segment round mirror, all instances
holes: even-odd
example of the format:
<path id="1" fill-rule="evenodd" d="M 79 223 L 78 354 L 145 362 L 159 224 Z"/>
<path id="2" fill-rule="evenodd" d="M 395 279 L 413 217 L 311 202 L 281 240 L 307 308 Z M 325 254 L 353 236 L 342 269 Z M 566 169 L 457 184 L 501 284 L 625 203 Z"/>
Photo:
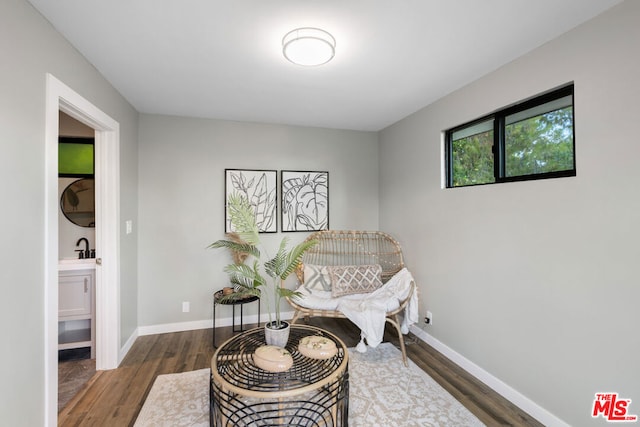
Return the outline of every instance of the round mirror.
<path id="1" fill-rule="evenodd" d="M 61 209 L 67 219 L 78 226 L 87 227 L 95 227 L 95 203 L 94 178 L 83 178 L 72 183 L 66 187 L 62 194 L 60 202 Z"/>

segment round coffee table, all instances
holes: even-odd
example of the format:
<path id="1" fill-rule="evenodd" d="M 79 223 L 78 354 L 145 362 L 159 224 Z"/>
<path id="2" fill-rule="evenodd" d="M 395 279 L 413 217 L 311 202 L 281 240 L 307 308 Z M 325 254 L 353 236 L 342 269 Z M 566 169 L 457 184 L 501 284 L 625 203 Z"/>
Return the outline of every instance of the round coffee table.
<path id="1" fill-rule="evenodd" d="M 252 360 L 255 349 L 265 344 L 264 328 L 256 328 L 234 336 L 221 345 L 213 356 L 211 366 L 210 407 L 211 425 L 219 426 L 346 426 L 348 422 L 348 352 L 346 346 L 339 338 L 327 331 L 315 327 L 303 325 L 292 325 L 289 339 L 286 349 L 290 352 L 294 362 L 289 370 L 277 373 L 265 371 L 257 367 Z M 337 355 L 325 360 L 313 359 L 302 355 L 297 349 L 300 339 L 312 335 L 320 335 L 334 341 L 338 350 Z"/>

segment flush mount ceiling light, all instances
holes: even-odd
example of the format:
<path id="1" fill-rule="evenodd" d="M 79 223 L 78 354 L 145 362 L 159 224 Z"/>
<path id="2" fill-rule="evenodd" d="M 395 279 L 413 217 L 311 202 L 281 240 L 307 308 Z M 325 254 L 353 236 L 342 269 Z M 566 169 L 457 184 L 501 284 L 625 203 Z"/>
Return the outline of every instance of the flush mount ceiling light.
<path id="1" fill-rule="evenodd" d="M 306 66 L 315 66 L 324 64 L 328 62 L 334 57 L 336 41 L 332 35 L 325 31 L 317 28 L 305 27 L 295 29 L 289 32 L 284 36 L 282 41 L 283 47 L 283 53 L 286 59 L 295 64 Z"/>

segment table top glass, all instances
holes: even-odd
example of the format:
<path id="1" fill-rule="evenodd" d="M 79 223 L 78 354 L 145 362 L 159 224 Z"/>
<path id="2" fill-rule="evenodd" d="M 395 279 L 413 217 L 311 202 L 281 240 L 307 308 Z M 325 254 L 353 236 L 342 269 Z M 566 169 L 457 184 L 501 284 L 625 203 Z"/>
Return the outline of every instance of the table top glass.
<path id="1" fill-rule="evenodd" d="M 223 295 L 223 290 L 219 290 L 214 293 L 214 304 L 232 305 L 243 304 L 255 301 L 259 299 L 259 297 L 254 295 L 245 295 L 238 293 L 234 293 L 227 296 Z M 225 300 L 221 298 L 226 297 Z"/>

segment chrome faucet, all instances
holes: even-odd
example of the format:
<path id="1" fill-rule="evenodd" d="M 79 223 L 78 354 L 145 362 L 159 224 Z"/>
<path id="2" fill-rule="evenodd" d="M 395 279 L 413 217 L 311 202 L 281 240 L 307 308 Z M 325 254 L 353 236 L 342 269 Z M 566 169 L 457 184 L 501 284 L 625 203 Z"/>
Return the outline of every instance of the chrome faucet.
<path id="1" fill-rule="evenodd" d="M 90 258 L 90 256 L 89 243 L 87 239 L 83 237 L 78 240 L 76 244 L 77 248 L 83 240 L 85 243 L 85 249 L 84 251 L 80 250 L 75 250 L 80 253 L 79 254 L 79 259 L 86 258 Z"/>

